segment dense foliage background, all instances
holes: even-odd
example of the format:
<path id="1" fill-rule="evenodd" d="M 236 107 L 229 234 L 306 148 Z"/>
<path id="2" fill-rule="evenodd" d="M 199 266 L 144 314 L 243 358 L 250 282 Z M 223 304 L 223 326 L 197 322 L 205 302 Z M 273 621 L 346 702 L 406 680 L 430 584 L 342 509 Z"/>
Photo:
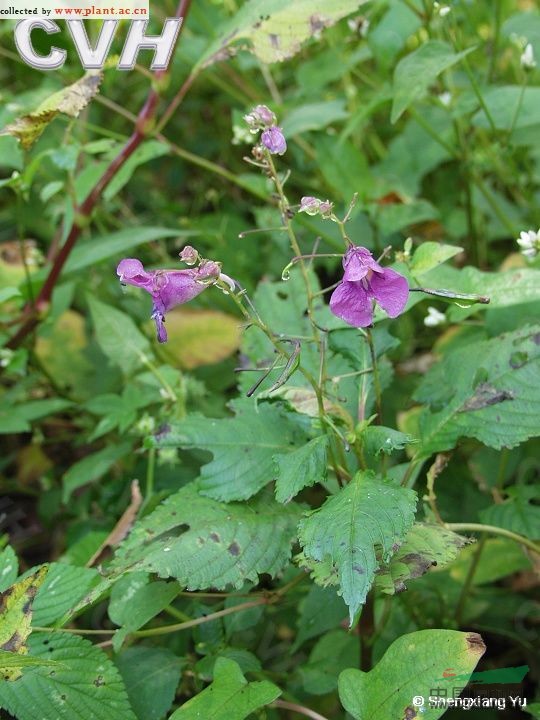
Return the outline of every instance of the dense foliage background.
<path id="1" fill-rule="evenodd" d="M 524 709 L 507 707 L 504 717 L 540 716 L 533 683 L 537 677 L 539 490 L 540 358 L 540 87 L 540 14 L 533 0 L 436 3 L 426 0 L 296 0 L 199 0 L 180 3 L 187 19 L 169 72 L 153 77 L 142 54 L 135 72 L 119 73 L 112 55 L 102 76 L 84 74 L 67 32 L 53 38 L 70 56 L 62 70 L 43 74 L 26 66 L 15 51 L 12 22 L 0 23 L 0 310 L 1 327 L 0 591 L 1 715 L 7 718 L 158 720 L 269 718 L 437 719 L 445 710 L 414 706 L 413 696 L 445 695 L 465 686 L 472 672 L 529 665 L 529 670 L 492 681 L 530 701 Z M 324 289 L 341 280 L 344 238 L 367 248 L 425 292 L 411 292 L 406 311 L 393 321 L 377 310 L 373 329 L 358 330 L 331 314 Z M 183 269 L 178 252 L 189 243 L 238 283 L 233 293 L 222 281 L 167 315 L 168 344 L 156 343 L 148 293 L 119 283 L 115 268 L 123 257 L 137 257 L 150 269 Z M 275 112 L 288 144 L 285 155 L 269 155 L 242 117 L 262 102 Z M 333 219 L 298 211 L 303 195 L 333 201 Z M 177 10 L 168 0 L 153 8 L 153 29 Z M 471 709 L 467 717 L 499 718 L 498 709 Z M 52 39 L 35 32 L 35 43 L 45 53 Z M 299 252 L 324 256 L 297 261 L 284 270 Z"/>

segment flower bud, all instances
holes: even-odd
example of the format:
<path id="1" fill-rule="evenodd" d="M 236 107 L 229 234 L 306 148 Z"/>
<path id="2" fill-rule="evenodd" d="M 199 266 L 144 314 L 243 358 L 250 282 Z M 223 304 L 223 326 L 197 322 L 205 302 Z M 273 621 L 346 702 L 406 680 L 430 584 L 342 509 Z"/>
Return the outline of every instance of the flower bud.
<path id="1" fill-rule="evenodd" d="M 252 133 L 255 134 L 261 129 L 268 128 L 275 125 L 277 121 L 276 115 L 265 105 L 257 105 L 251 112 L 244 116 L 244 119 Z"/>
<path id="2" fill-rule="evenodd" d="M 192 246 L 186 245 L 179 254 L 180 259 L 185 263 L 190 266 L 194 265 L 198 262 L 199 258 L 199 254 Z"/>
<path id="3" fill-rule="evenodd" d="M 287 148 L 286 141 L 281 129 L 275 125 L 262 132 L 261 140 L 264 147 L 272 154 L 276 154 L 280 155 L 284 154 Z"/>

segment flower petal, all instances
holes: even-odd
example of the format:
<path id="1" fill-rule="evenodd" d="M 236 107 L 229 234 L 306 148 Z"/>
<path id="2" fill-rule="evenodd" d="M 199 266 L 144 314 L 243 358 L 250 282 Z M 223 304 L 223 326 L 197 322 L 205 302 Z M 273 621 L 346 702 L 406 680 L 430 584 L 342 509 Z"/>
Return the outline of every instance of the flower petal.
<path id="1" fill-rule="evenodd" d="M 343 259 L 344 275 L 343 280 L 353 282 L 358 281 L 367 276 L 370 270 L 377 272 L 383 272 L 383 268 L 377 263 L 368 249 L 361 246 L 351 246 L 348 250 Z"/>
<path id="2" fill-rule="evenodd" d="M 209 286 L 197 281 L 198 273 L 196 270 L 187 269 L 176 271 L 163 271 L 160 275 L 163 281 L 155 283 L 152 292 L 156 304 L 160 303 L 163 308 L 164 313 L 176 306 L 187 302 L 194 298 Z"/>
<path id="3" fill-rule="evenodd" d="M 330 308 L 333 314 L 339 317 L 349 324 L 355 327 L 366 327 L 372 324 L 372 305 L 371 300 L 367 292 L 360 282 L 354 282 L 342 281 L 333 293 L 330 299 Z"/>
<path id="4" fill-rule="evenodd" d="M 121 282 L 129 284 L 151 291 L 151 287 L 154 274 L 153 272 L 146 272 L 141 262 L 137 259 L 130 258 L 126 258 L 121 260 L 117 268 L 117 273 Z"/>
<path id="5" fill-rule="evenodd" d="M 165 343 L 168 338 L 167 332 L 164 323 L 164 317 L 162 313 L 158 309 L 154 307 L 154 310 L 151 316 L 155 323 L 156 327 L 157 334 L 157 338 L 160 343 Z"/>
<path id="6" fill-rule="evenodd" d="M 378 303 L 386 312 L 392 318 L 398 316 L 403 310 L 407 302 L 409 291 L 408 283 L 405 277 L 391 269 L 386 268 L 380 272 L 373 273 L 370 281 L 370 287 L 373 294 Z"/>

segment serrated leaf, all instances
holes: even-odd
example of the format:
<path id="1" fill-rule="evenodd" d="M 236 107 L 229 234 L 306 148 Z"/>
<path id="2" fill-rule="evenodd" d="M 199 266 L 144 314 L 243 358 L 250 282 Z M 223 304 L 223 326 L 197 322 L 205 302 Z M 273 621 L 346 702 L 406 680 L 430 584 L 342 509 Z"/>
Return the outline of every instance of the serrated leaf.
<path id="1" fill-rule="evenodd" d="M 96 569 L 75 566 L 62 563 L 49 563 L 48 572 L 44 581 L 38 591 L 33 604 L 33 621 L 35 625 L 40 626 L 50 625 L 61 617 L 77 603 L 97 582 L 99 575 Z"/>
<path id="2" fill-rule="evenodd" d="M 304 42 L 323 29 L 334 25 L 337 21 L 356 10 L 366 0 L 335 0 L 330 4 L 324 0 L 295 0 L 294 4 L 288 0 L 248 0 L 224 28 L 217 40 L 213 42 L 196 65 L 195 70 L 209 65 L 228 56 L 230 46 L 240 40 L 248 41 L 248 47 L 262 62 L 271 63 L 288 59 L 297 53 Z"/>
<path id="3" fill-rule="evenodd" d="M 276 470 L 276 480 L 275 495 L 278 502 L 287 503 L 300 492 L 303 488 L 312 486 L 317 482 L 323 482 L 326 477 L 328 442 L 327 436 L 320 436 L 288 454 L 275 456 Z"/>
<path id="4" fill-rule="evenodd" d="M 292 416 L 277 406 L 266 403 L 255 406 L 254 401 L 236 401 L 233 405 L 236 414 L 233 418 L 213 419 L 200 416 L 190 416 L 179 422 L 173 423 L 153 441 L 157 447 L 201 448 L 212 453 L 215 458 L 201 469 L 199 488 L 201 494 L 221 501 L 243 500 L 252 496 L 276 477 L 274 458 L 291 450 L 305 439 L 304 433 Z"/>
<path id="5" fill-rule="evenodd" d="M 302 509 L 292 503 L 284 507 L 267 496 L 259 497 L 247 503 L 220 503 L 199 494 L 194 482 L 170 497 L 149 515 L 135 525 L 126 541 L 120 545 L 111 566 L 112 573 L 140 570 L 157 573 L 161 578 L 174 577 L 188 590 L 214 588 L 223 589 L 231 585 L 238 589 L 247 581 L 258 582 L 258 575 L 264 573 L 274 576 L 284 568 L 290 557 L 291 545 L 296 535 L 296 525 Z"/>
<path id="6" fill-rule="evenodd" d="M 73 117 L 77 117 L 81 111 L 90 101 L 98 91 L 102 77 L 101 73 L 90 71 L 74 83 L 55 93 L 45 101 L 33 112 L 19 118 L 6 126 L 0 131 L 0 135 L 8 135 L 16 137 L 24 149 L 29 149 L 41 135 L 50 122 L 60 113 Z"/>
<path id="7" fill-rule="evenodd" d="M 394 720 L 398 718 L 413 718 L 420 717 L 418 710 L 412 703 L 413 697 L 418 696 L 426 699 L 421 716 L 423 720 L 436 720 L 447 710 L 446 706 L 432 708 L 427 700 L 433 693 L 431 688 L 445 688 L 451 698 L 453 678 L 445 678 L 443 673 L 450 666 L 460 678 L 460 686 L 466 686 L 468 678 L 486 649 L 480 635 L 450 630 L 423 630 L 402 636 L 393 642 L 377 665 L 368 673 L 353 669 L 344 670 L 339 677 L 339 693 L 342 704 L 355 720 Z"/>
<path id="8" fill-rule="evenodd" d="M 172 706 L 181 674 L 182 668 L 187 662 L 183 659 L 178 657 L 166 648 L 154 647 L 130 647 L 115 658 L 115 662 L 121 673 L 131 705 L 139 720 L 161 720 Z"/>
<path id="9" fill-rule="evenodd" d="M 363 442 L 365 450 L 368 454 L 378 455 L 382 452 L 389 455 L 395 451 L 404 449 L 408 445 L 413 444 L 419 441 L 409 434 L 403 433 L 394 429 L 381 426 L 370 425 L 366 429 L 363 435 Z"/>
<path id="10" fill-rule="evenodd" d="M 0 594 L 0 650 L 6 651 L 16 654 L 26 655 L 28 651 L 26 641 L 31 632 L 32 607 L 35 596 L 47 573 L 47 566 L 41 566 L 36 572 L 17 582 Z M 5 679 L 14 680 L 20 678 L 21 672 L 17 667 L 12 669 L 4 668 L 2 673 Z"/>
<path id="11" fill-rule="evenodd" d="M 16 684 L 0 683 L 0 706 L 20 720 L 75 720 L 137 720 L 130 707 L 124 685 L 117 669 L 104 652 L 83 638 L 65 633 L 41 633 L 30 637 L 29 648 L 32 657 L 58 661 L 60 665 L 54 669 L 36 667 L 25 672 Z"/>
<path id="12" fill-rule="evenodd" d="M 432 410 L 425 409 L 420 417 L 421 445 L 418 457 L 427 457 L 434 453 L 452 449 L 462 436 L 475 438 L 494 449 L 510 448 L 540 433 L 540 416 L 537 410 L 540 399 L 538 376 L 540 365 L 540 326 L 530 326 L 495 338 L 458 349 L 451 353 L 440 363 L 429 371 L 417 391 L 416 399 L 430 403 Z"/>
<path id="13" fill-rule="evenodd" d="M 406 583 L 411 579 L 418 578 L 435 566 L 440 567 L 452 562 L 457 556 L 461 548 L 471 541 L 452 532 L 439 525 L 416 523 L 408 533 L 403 543 L 387 565 L 380 568 L 377 574 L 376 587 L 384 593 L 392 595 L 406 589 Z"/>
<path id="14" fill-rule="evenodd" d="M 397 65 L 394 72 L 394 96 L 391 114 L 391 122 L 395 123 L 412 103 L 424 96 L 430 86 L 440 73 L 457 63 L 476 48 L 472 47 L 456 54 L 448 44 L 437 40 L 429 40 L 420 45 L 420 47 L 402 59 Z"/>
<path id="15" fill-rule="evenodd" d="M 88 302 L 98 343 L 105 354 L 112 363 L 120 367 L 127 376 L 145 363 L 144 359 L 150 352 L 150 345 L 148 340 L 139 330 L 131 318 L 123 312 L 88 295 Z"/>
<path id="16" fill-rule="evenodd" d="M 211 685 L 183 705 L 171 716 L 170 720 L 228 720 L 242 720 L 259 708 L 269 704 L 282 693 L 276 685 L 265 680 L 257 682 L 249 682 L 245 679 L 239 666 L 234 661 L 224 658 L 217 658 L 214 670 L 214 680 Z"/>
<path id="17" fill-rule="evenodd" d="M 306 557 L 317 562 L 330 561 L 337 570 L 341 594 L 349 609 L 351 625 L 357 611 L 365 601 L 379 565 L 375 550 L 380 549 L 383 562 L 388 562 L 414 521 L 416 493 L 410 489 L 392 486 L 377 480 L 373 473 L 365 472 L 356 475 L 338 494 L 327 499 L 323 506 L 301 521 L 299 528 L 299 540 Z"/>
<path id="18" fill-rule="evenodd" d="M 60 665 L 57 661 L 49 660 L 45 658 L 43 659 L 4 650 L 0 650 L 0 678 L 7 681 L 16 679 L 8 674 L 15 670 L 19 671 L 30 667 L 45 666 L 52 667 Z"/>

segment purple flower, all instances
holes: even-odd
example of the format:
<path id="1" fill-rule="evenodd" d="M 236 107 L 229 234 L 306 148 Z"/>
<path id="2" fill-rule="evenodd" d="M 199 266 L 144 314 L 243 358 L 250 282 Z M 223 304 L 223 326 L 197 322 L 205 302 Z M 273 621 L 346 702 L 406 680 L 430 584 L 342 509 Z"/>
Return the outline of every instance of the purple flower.
<path id="1" fill-rule="evenodd" d="M 322 201 L 312 196 L 303 196 L 301 200 L 299 212 L 305 212 L 309 215 L 314 216 L 320 214 L 323 218 L 327 219 L 331 217 L 333 209 L 333 204 L 328 200 Z"/>
<path id="2" fill-rule="evenodd" d="M 407 302 L 409 290 L 407 280 L 392 269 L 381 267 L 375 260 L 369 250 L 360 246 L 351 246 L 343 258 L 344 275 L 342 280 L 332 295 L 330 301 L 330 308 L 333 313 L 354 327 L 366 327 L 372 324 L 373 318 L 373 301 L 377 302 L 391 318 L 398 316 L 403 310 Z"/>
<path id="3" fill-rule="evenodd" d="M 244 119 L 248 125 L 251 132 L 256 133 L 259 129 L 272 126 L 277 122 L 276 115 L 265 105 L 256 105 L 250 113 L 244 116 Z"/>
<path id="4" fill-rule="evenodd" d="M 174 307 L 187 302 L 197 296 L 209 285 L 209 281 L 213 276 L 196 269 L 146 271 L 139 259 L 122 259 L 117 268 L 117 273 L 122 283 L 126 283 L 144 289 L 152 295 L 153 303 L 152 318 L 156 325 L 158 342 L 163 343 L 167 341 L 167 334 L 164 324 L 166 313 Z"/>
<path id="5" fill-rule="evenodd" d="M 281 129 L 275 125 L 263 131 L 261 138 L 262 144 L 268 149 L 270 153 L 280 155 L 284 154 L 287 148 L 286 141 Z"/>

